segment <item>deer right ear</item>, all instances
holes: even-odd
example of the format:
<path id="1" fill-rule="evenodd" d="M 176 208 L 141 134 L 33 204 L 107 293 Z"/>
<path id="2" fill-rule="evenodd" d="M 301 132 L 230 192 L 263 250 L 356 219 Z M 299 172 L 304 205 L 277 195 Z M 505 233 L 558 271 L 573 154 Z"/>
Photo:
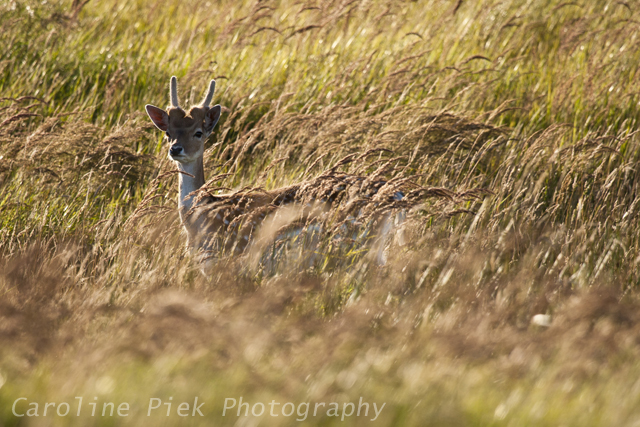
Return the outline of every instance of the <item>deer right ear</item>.
<path id="1" fill-rule="evenodd" d="M 169 117 L 167 113 L 162 109 L 149 104 L 146 104 L 145 108 L 148 115 L 156 127 L 162 131 L 166 132 L 168 129 L 169 121 Z"/>
<path id="2" fill-rule="evenodd" d="M 204 125 L 205 131 L 209 134 L 212 132 L 220 117 L 221 113 L 221 105 L 215 105 L 207 110 L 205 114 L 205 118 Z"/>

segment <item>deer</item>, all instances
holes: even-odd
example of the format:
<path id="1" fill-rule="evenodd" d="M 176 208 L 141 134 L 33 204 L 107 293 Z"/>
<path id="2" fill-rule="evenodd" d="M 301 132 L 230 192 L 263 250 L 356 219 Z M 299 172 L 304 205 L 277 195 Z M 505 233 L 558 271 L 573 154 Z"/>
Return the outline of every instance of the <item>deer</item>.
<path id="1" fill-rule="evenodd" d="M 452 199 L 454 193 L 444 189 L 434 188 L 416 188 L 406 194 L 399 189 L 407 180 L 385 180 L 378 172 L 368 177 L 336 172 L 338 167 L 350 161 L 364 158 L 368 152 L 356 158 L 354 154 L 340 161 L 333 167 L 315 178 L 270 191 L 260 189 L 240 190 L 230 194 L 215 195 L 206 190 L 204 170 L 204 145 L 220 118 L 222 109 L 220 105 L 210 106 L 216 86 L 215 80 L 211 80 L 202 103 L 186 111 L 180 107 L 177 89 L 177 79 L 174 75 L 170 80 L 170 105 L 165 110 L 150 104 L 145 105 L 146 112 L 155 126 L 165 134 L 164 138 L 169 146 L 168 157 L 175 162 L 179 175 L 179 187 L 178 206 L 180 220 L 187 234 L 187 245 L 208 252 L 214 252 L 222 249 L 235 253 L 242 253 L 253 239 L 256 230 L 265 220 L 287 206 L 297 206 L 296 214 L 288 214 L 293 220 L 281 221 L 280 226 L 293 226 L 293 235 L 297 235 L 310 221 L 321 222 L 329 216 L 340 219 L 334 230 L 362 223 L 358 219 L 380 217 L 382 211 L 384 219 L 380 228 L 388 235 L 390 227 L 390 212 L 396 211 L 396 224 L 407 209 L 423 201 L 425 197 L 438 197 Z"/>

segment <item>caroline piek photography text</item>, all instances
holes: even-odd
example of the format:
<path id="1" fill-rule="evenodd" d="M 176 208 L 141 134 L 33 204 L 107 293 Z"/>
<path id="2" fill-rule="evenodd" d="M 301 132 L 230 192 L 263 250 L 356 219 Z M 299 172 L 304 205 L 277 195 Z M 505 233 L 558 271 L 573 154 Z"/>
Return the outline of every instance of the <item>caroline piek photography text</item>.
<path id="1" fill-rule="evenodd" d="M 301 422 L 313 417 L 335 417 L 342 421 L 354 417 L 376 421 L 387 403 L 372 402 L 360 397 L 358 401 L 340 402 L 283 402 L 275 400 L 267 401 L 249 401 L 240 396 L 223 398 L 222 405 L 210 404 L 196 396 L 192 400 L 186 401 L 175 400 L 171 397 L 166 398 L 150 397 L 146 405 L 123 402 L 102 401 L 96 396 L 88 398 L 79 395 L 72 400 L 43 402 L 20 396 L 12 402 L 11 412 L 16 417 L 127 417 L 136 412 L 151 417 L 201 417 L 214 410 L 221 411 L 222 417 L 280 417 L 291 418 Z"/>

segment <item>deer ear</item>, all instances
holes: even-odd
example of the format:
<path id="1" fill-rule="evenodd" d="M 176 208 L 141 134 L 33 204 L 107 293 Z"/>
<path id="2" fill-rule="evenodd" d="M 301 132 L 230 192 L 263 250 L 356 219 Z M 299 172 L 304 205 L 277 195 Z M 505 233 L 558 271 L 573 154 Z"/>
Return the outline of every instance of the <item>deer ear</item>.
<path id="1" fill-rule="evenodd" d="M 213 129 L 219 120 L 221 113 L 221 105 L 216 105 L 207 110 L 205 114 L 205 119 L 204 126 L 206 133 L 211 133 Z"/>
<path id="2" fill-rule="evenodd" d="M 162 131 L 167 131 L 169 123 L 169 117 L 167 113 L 162 109 L 149 104 L 146 104 L 145 108 L 148 115 L 156 127 Z"/>

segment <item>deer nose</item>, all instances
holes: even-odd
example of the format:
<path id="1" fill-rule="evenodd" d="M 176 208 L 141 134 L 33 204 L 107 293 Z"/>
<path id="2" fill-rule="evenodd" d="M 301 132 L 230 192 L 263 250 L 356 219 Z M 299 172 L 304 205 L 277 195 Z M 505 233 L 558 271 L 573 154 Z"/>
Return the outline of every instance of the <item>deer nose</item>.
<path id="1" fill-rule="evenodd" d="M 175 156 L 174 157 L 179 155 L 182 153 L 183 149 L 181 146 L 173 145 L 170 149 L 169 151 L 171 156 Z"/>

